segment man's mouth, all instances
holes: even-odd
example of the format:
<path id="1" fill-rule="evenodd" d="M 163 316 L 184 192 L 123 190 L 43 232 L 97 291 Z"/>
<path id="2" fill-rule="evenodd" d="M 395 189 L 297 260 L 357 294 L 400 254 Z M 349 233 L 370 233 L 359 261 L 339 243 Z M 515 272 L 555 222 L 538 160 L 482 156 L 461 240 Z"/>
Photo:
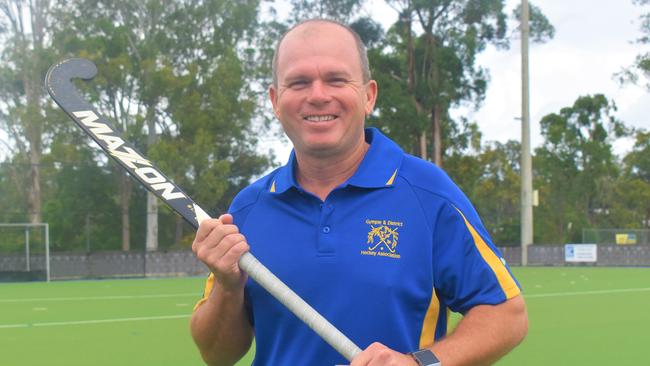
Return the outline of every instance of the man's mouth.
<path id="1" fill-rule="evenodd" d="M 308 115 L 302 118 L 304 119 L 311 122 L 319 122 L 330 121 L 335 119 L 338 117 L 335 115 Z"/>

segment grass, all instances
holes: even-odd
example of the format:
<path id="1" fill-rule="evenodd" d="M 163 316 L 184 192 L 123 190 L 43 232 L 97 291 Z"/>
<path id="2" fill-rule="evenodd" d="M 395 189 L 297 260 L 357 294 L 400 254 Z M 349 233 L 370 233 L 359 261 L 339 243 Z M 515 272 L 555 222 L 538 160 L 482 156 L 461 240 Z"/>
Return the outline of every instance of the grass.
<path id="1" fill-rule="evenodd" d="M 204 278 L 177 278 L 173 279 L 143 279 L 0 284 L 0 365 L 95 365 L 203 365 L 188 333 L 189 314 L 202 289 Z M 501 361 L 498 365 L 591 365 L 605 362 L 620 365 L 649 364 L 650 358 L 646 351 L 650 321 L 650 268 L 606 268 L 574 267 L 534 268 L 513 268 L 524 289 L 530 318 L 530 333 L 522 345 Z M 237 365 L 250 365 L 252 353 Z"/>

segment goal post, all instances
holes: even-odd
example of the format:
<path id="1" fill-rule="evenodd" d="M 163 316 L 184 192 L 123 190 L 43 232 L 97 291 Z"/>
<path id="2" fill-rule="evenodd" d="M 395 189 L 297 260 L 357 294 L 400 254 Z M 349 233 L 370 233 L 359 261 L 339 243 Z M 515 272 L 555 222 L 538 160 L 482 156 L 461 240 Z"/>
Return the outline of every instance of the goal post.
<path id="1" fill-rule="evenodd" d="M 33 279 L 35 274 L 41 273 L 42 278 L 49 282 L 51 278 L 50 273 L 50 258 L 49 223 L 0 223 L 0 253 L 5 254 L 0 257 L 0 273 L 10 274 L 21 279 L 21 273 L 23 278 Z M 34 235 L 33 229 L 42 229 Z M 35 242 L 42 242 L 42 247 Z"/>

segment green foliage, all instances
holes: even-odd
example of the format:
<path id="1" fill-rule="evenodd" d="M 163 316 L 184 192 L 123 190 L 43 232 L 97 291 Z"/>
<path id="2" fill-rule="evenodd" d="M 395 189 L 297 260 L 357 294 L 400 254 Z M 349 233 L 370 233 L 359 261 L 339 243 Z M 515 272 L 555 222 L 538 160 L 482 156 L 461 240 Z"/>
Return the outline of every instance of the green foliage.
<path id="1" fill-rule="evenodd" d="M 544 43 L 552 39 L 555 34 L 555 28 L 546 17 L 543 13 L 540 8 L 529 2 L 529 19 L 530 37 L 534 43 Z M 513 11 L 512 16 L 519 24 L 521 21 L 521 3 Z"/>
<path id="2" fill-rule="evenodd" d="M 636 132 L 636 140 L 632 150 L 627 154 L 623 160 L 624 164 L 623 167 L 624 173 L 617 183 L 613 190 L 612 205 L 612 212 L 611 216 L 615 219 L 614 227 L 638 228 L 650 228 L 650 132 L 642 130 Z"/>
<path id="3" fill-rule="evenodd" d="M 27 57 L 10 47 L 3 48 L 3 58 L 13 61 L 0 67 L 0 95 L 11 104 L 0 104 L 0 122 L 22 126 L 18 121 L 30 111 L 20 109 L 25 94 L 19 67 L 42 71 L 37 75 L 39 86 L 47 67 L 62 57 L 83 57 L 94 60 L 100 73 L 91 83 L 77 83 L 89 101 L 122 130 L 125 137 L 159 166 L 202 205 L 215 213 L 225 211 L 235 193 L 267 168 L 272 157 L 258 153 L 258 137 L 266 126 L 254 123 L 258 96 L 251 86 L 262 65 L 251 54 L 257 23 L 258 1 L 130 1 L 76 0 L 68 2 L 56 1 L 46 14 L 52 25 L 47 29 L 51 55 L 46 57 Z M 145 194 L 141 188 L 133 189 L 120 178 L 122 172 L 94 147 L 85 146 L 89 140 L 56 108 L 48 104 L 33 110 L 41 121 L 47 112 L 53 115 L 33 133 L 44 138 L 44 164 L 47 168 L 42 175 L 45 196 L 44 219 L 50 222 L 56 249 L 81 249 L 88 235 L 83 228 L 87 216 L 94 249 L 119 249 L 120 212 L 130 213 L 130 234 L 133 248 L 141 247 L 144 232 Z M 24 197 L 27 191 L 12 182 L 17 180 L 25 181 L 28 172 L 20 173 L 16 167 L 29 166 L 27 148 L 15 154 L 11 165 L 3 166 L 1 191 L 16 192 L 12 197 Z M 168 247 L 177 239 L 174 213 L 162 209 L 160 230 L 161 247 Z M 17 138 L 9 145 L 20 147 L 28 144 L 26 139 Z M 13 127 L 8 129 L 17 137 L 30 134 Z M 39 60 L 40 68 L 17 59 Z M 120 206 L 123 195 L 130 197 L 125 208 Z M 3 31 L 11 24 L 0 17 Z M 12 46 L 8 36 L 6 46 Z"/>
<path id="4" fill-rule="evenodd" d="M 455 143 L 459 134 L 467 134 L 472 132 L 471 122 L 453 120 L 448 113 L 449 108 L 462 104 L 477 106 L 483 98 L 487 85 L 487 71 L 475 62 L 477 56 L 489 43 L 497 43 L 505 38 L 506 17 L 503 11 L 503 2 L 499 0 L 478 0 L 474 1 L 394 1 L 390 2 L 400 14 L 398 21 L 389 29 L 384 41 L 370 55 L 373 73 L 381 86 L 375 118 L 370 122 L 379 126 L 411 152 L 422 154 L 420 142 L 423 136 L 436 136 L 436 125 L 440 125 L 441 146 L 435 146 L 433 139 L 429 139 L 425 147 L 446 156 L 463 148 Z"/>
<path id="5" fill-rule="evenodd" d="M 434 150 L 434 122 L 439 124 L 444 167 L 473 201 L 496 244 L 518 244 L 520 227 L 519 144 L 515 142 L 482 144 L 477 124 L 463 116 L 451 118 L 449 109 L 459 105 L 479 107 L 489 82 L 489 72 L 476 63 L 476 57 L 490 45 L 506 48 L 517 33 L 519 7 L 508 19 L 502 0 L 391 0 L 386 2 L 400 14 L 398 21 L 385 31 L 372 19 L 358 14 L 365 0 L 322 1 L 292 0 L 292 14 L 279 16 L 271 4 L 267 19 L 260 19 L 260 1 L 140 1 L 75 0 L 53 2 L 46 10 L 42 47 L 25 47 L 24 32 L 16 32 L 9 16 L 0 11 L 0 126 L 10 137 L 1 147 L 9 153 L 0 167 L 0 220 L 7 222 L 27 221 L 30 216 L 30 175 L 40 170 L 43 221 L 50 222 L 53 248 L 57 250 L 84 250 L 88 239 L 92 249 L 120 249 L 121 214 L 129 214 L 131 249 L 144 248 L 146 193 L 138 184 L 122 179 L 121 171 L 43 95 L 40 84 L 48 66 L 63 57 L 80 56 L 96 61 L 100 74 L 90 83 L 77 84 L 88 99 L 123 131 L 124 135 L 211 214 L 223 213 L 236 193 L 269 167 L 274 157 L 263 153 L 260 138 L 278 124 L 265 106 L 273 49 L 279 36 L 297 21 L 316 16 L 336 19 L 352 25 L 368 48 L 371 70 L 381 89 L 375 110 L 367 124 L 379 127 L 411 154 Z M 574 104 L 541 119 L 544 144 L 535 151 L 533 168 L 541 205 L 535 209 L 535 243 L 561 243 L 580 240 L 582 227 L 650 228 L 650 132 L 638 130 L 633 150 L 622 159 L 614 155 L 612 142 L 631 133 L 614 117 L 615 104 L 599 94 L 578 98 Z M 160 247 L 164 249 L 187 246 L 193 234 L 168 208 L 160 207 Z M 555 31 L 538 7 L 531 5 L 531 36 L 534 41 L 547 41 Z M 637 78 L 648 70 L 647 54 L 642 52 L 634 69 Z M 641 45 L 648 44 L 648 14 L 643 14 Z M 636 0 L 641 7 L 650 4 L 649 0 Z M 131 200 L 122 208 L 123 193 Z"/>
<path id="6" fill-rule="evenodd" d="M 356 14 L 366 0 L 331 0 L 325 1 L 303 0 L 291 0 L 292 11 L 291 12 L 293 18 L 291 23 L 296 23 L 302 20 L 314 18 L 320 18 L 333 19 L 345 23 L 349 23 L 350 19 Z"/>
<path id="7" fill-rule="evenodd" d="M 617 138 L 625 136 L 627 132 L 625 126 L 612 115 L 616 106 L 601 94 L 579 97 L 571 107 L 562 108 L 559 113 L 553 113 L 541 118 L 541 132 L 545 140 L 543 146 L 537 149 L 534 160 L 535 186 L 540 188 L 540 206 L 536 212 L 544 219 L 535 221 L 536 242 L 554 242 L 558 243 L 577 242 L 581 239 L 581 229 L 587 227 L 596 227 L 600 224 L 607 223 L 611 202 L 606 194 L 619 175 L 618 162 L 612 150 L 612 142 Z"/>
<path id="8" fill-rule="evenodd" d="M 520 156 L 520 144 L 514 140 L 503 144 L 496 142 L 484 145 L 476 155 L 460 154 L 452 154 L 446 161 L 446 170 L 472 202 L 479 213 L 494 242 L 498 245 L 519 245 L 520 225 L 519 204 L 520 180 L 519 162 Z"/>
<path id="9" fill-rule="evenodd" d="M 650 92 L 650 52 L 646 51 L 641 51 L 636 57 L 633 64 L 623 69 L 615 75 L 621 83 L 643 84 Z M 639 16 L 641 23 L 640 29 L 642 36 L 635 41 L 640 45 L 645 46 L 650 45 L 650 10 L 646 7 L 650 6 L 650 1 L 646 0 L 632 0 L 636 5 L 643 7 L 646 12 Z"/>

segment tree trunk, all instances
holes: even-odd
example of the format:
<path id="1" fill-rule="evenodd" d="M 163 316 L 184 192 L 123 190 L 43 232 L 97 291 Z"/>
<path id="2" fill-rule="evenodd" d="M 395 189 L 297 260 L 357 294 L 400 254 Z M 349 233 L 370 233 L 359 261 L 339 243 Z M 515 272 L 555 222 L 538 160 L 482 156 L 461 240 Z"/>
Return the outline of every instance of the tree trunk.
<path id="1" fill-rule="evenodd" d="M 22 79 L 26 100 L 26 111 L 23 122 L 29 149 L 29 161 L 30 165 L 29 176 L 28 205 L 30 223 L 42 223 L 42 207 L 41 174 L 40 168 L 42 153 L 42 139 L 43 123 L 41 103 L 41 83 L 40 74 L 33 71 L 37 64 L 33 57 L 38 54 L 43 48 L 44 31 L 46 27 L 45 15 L 48 11 L 49 1 L 39 1 L 35 3 L 29 3 L 29 22 L 31 30 L 31 42 L 27 40 L 28 30 L 22 26 L 23 19 L 13 19 L 15 25 L 22 24 L 14 27 L 21 49 L 18 53 L 27 58 L 22 66 Z M 24 9 L 22 4 L 16 3 L 18 9 L 17 16 L 22 18 Z"/>
<path id="2" fill-rule="evenodd" d="M 435 104 L 432 110 L 431 116 L 432 128 L 432 142 L 433 140 L 432 153 L 433 161 L 437 166 L 442 167 L 442 149 L 441 126 L 441 112 L 442 108 L 437 104 Z"/>
<path id="3" fill-rule="evenodd" d="M 131 193 L 132 187 L 132 183 L 129 177 L 126 172 L 122 171 L 120 174 L 120 200 L 121 212 L 122 234 L 122 251 L 130 251 L 130 217 L 129 210 Z"/>
<path id="4" fill-rule="evenodd" d="M 422 105 L 419 103 L 415 94 L 415 61 L 414 46 L 412 36 L 412 12 L 410 6 L 405 12 L 404 18 L 405 22 L 405 29 L 407 40 L 407 52 L 408 74 L 407 89 L 412 98 L 418 116 L 422 116 Z M 425 160 L 427 160 L 427 150 L 426 129 L 424 129 L 417 138 L 420 157 Z"/>
<path id="5" fill-rule="evenodd" d="M 420 156 L 423 160 L 427 160 L 427 146 L 426 131 L 422 131 L 419 137 L 419 146 Z"/>
<path id="6" fill-rule="evenodd" d="M 30 223 L 42 223 L 42 203 L 40 171 L 41 151 L 32 145 L 30 152 L 30 184 L 28 197 L 29 197 L 28 201 L 30 217 Z"/>

